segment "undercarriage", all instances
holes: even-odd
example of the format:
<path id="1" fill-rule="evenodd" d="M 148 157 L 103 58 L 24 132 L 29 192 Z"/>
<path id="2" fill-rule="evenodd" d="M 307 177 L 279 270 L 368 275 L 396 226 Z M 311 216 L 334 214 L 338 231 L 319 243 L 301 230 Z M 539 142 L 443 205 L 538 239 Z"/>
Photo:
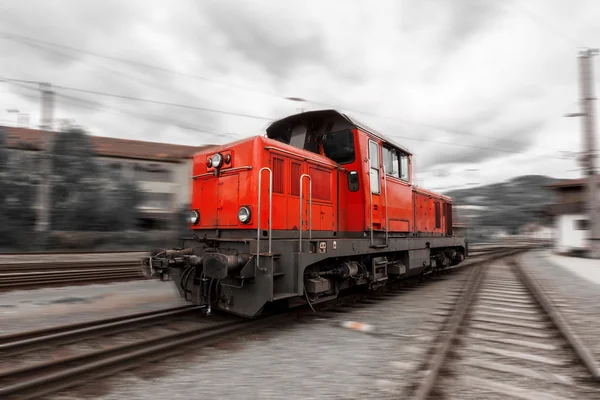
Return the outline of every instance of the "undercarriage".
<path id="1" fill-rule="evenodd" d="M 337 297 L 341 291 L 356 287 L 367 287 L 373 290 L 385 285 L 390 281 L 427 273 L 457 265 L 467 256 L 465 238 L 447 237 L 405 237 L 389 238 L 387 247 L 373 247 L 369 239 L 357 238 L 339 238 L 307 239 L 300 253 L 298 239 L 284 238 L 272 240 L 271 252 L 264 246 L 266 241 L 260 241 L 257 253 L 257 239 L 210 237 L 199 238 L 196 234 L 192 239 L 185 240 L 181 248 L 155 252 L 142 263 L 144 274 L 148 277 L 157 277 L 165 281 L 173 280 L 182 297 L 196 305 L 204 306 L 207 314 L 216 309 L 250 318 L 260 315 L 266 305 L 289 306 L 297 304 L 316 303 Z"/>

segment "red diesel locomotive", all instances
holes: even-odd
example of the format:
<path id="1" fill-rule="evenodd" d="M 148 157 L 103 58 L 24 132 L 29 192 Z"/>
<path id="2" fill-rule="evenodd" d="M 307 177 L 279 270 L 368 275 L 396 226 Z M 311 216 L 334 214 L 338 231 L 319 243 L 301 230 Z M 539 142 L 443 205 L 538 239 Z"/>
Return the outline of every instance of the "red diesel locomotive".
<path id="1" fill-rule="evenodd" d="M 426 273 L 460 263 L 467 255 L 466 238 L 452 235 L 452 200 L 442 195 L 414 187 L 412 183 L 412 155 L 407 149 L 342 113 L 332 110 L 321 110 L 292 115 L 272 123 L 264 136 L 255 136 L 195 154 L 193 165 L 190 235 L 184 238 L 182 248 L 155 252 L 144 264 L 145 274 L 174 280 L 182 296 L 195 304 L 205 306 L 208 313 L 214 308 L 247 317 L 258 316 L 267 305 L 290 306 L 294 303 L 316 303 L 334 298 L 344 289 L 364 285 L 374 289 L 391 280 Z"/>

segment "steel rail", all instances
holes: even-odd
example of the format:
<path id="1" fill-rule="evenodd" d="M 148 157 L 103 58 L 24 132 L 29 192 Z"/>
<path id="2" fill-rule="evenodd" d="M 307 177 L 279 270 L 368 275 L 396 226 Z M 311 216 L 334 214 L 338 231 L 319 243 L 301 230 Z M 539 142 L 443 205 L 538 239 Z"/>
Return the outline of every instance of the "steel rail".
<path id="1" fill-rule="evenodd" d="M 435 387 L 440 373 L 454 342 L 458 337 L 459 332 L 468 315 L 474 298 L 477 294 L 488 266 L 485 262 L 493 261 L 507 257 L 513 257 L 517 254 L 530 249 L 526 247 L 508 251 L 495 251 L 477 256 L 483 259 L 474 261 L 473 268 L 461 294 L 455 304 L 452 314 L 442 330 L 442 336 L 437 339 L 433 356 L 428 360 L 424 369 L 428 373 L 413 392 L 412 399 L 419 400 L 424 400 L 430 397 Z M 549 318 L 553 325 L 567 341 L 575 353 L 590 373 L 591 377 L 596 381 L 600 380 L 600 370 L 590 351 L 579 339 L 560 312 L 545 295 L 535 277 L 525 271 L 517 261 L 509 258 L 508 264 L 512 266 L 518 277 L 529 291 Z"/>
<path id="2" fill-rule="evenodd" d="M 183 347 L 188 345 L 205 346 L 215 343 L 229 335 L 238 334 L 250 328 L 254 329 L 280 321 L 282 315 L 277 315 L 257 320 L 247 320 L 219 323 L 170 334 L 94 352 L 27 366 L 0 373 L 0 384 L 5 385 L 0 388 L 0 397 L 4 399 L 26 399 L 35 398 L 72 387 L 88 381 L 101 378 L 151 362 L 166 358 L 173 354 L 182 352 Z"/>
<path id="3" fill-rule="evenodd" d="M 81 274 L 71 274 L 66 276 L 62 275 L 57 276 L 37 277 L 13 276 L 8 279 L 0 277 L 0 291 L 20 290 L 25 289 L 37 289 L 47 287 L 65 286 L 75 284 L 87 284 L 113 282 L 121 281 L 138 280 L 143 279 L 143 276 L 138 269 L 137 271 L 123 271 L 99 273 Z"/>
<path id="4" fill-rule="evenodd" d="M 426 378 L 421 383 L 417 389 L 414 398 L 418 400 L 424 400 L 429 397 L 436 383 L 438 376 L 460 328 L 463 324 L 468 312 L 471 302 L 476 294 L 482 280 L 484 273 L 485 264 L 482 266 L 474 266 L 468 278 L 463 291 L 455 306 L 455 310 L 452 314 L 444 329 L 444 334 L 433 357 L 428 364 L 426 370 L 428 372 Z"/>
<path id="5" fill-rule="evenodd" d="M 0 264 L 0 273 L 17 272 L 30 272 L 52 270 L 66 270 L 66 271 L 79 268 L 104 269 L 129 268 L 139 268 L 140 259 L 135 260 L 113 261 L 87 261 L 55 262 L 51 261 L 43 262 L 24 262 L 4 263 Z"/>
<path id="6" fill-rule="evenodd" d="M 0 257 L 8 256 L 31 255 L 71 255 L 76 254 L 80 255 L 85 254 L 125 254 L 129 253 L 133 254 L 138 253 L 142 253 L 144 254 L 149 252 L 142 250 L 74 250 L 68 251 L 64 250 L 58 250 L 54 251 L 42 251 L 20 252 L 0 252 Z"/>
<path id="7" fill-rule="evenodd" d="M 77 323 L 62 325 L 22 332 L 19 332 L 0 336 L 0 345 L 3 345 L 12 342 L 20 341 L 42 336 L 55 334 L 95 326 L 101 324 L 105 324 L 123 321 L 133 318 L 137 318 L 154 315 L 170 311 L 174 311 L 194 308 L 196 306 L 190 305 L 184 305 L 186 306 L 181 306 L 157 310 L 114 317 Z"/>
<path id="8" fill-rule="evenodd" d="M 192 313 L 202 308 L 201 306 L 184 306 L 144 313 L 134 314 L 122 317 L 94 321 L 86 323 L 66 325 L 48 329 L 26 332 L 0 337 L 0 352 L 4 357 L 51 345 L 70 343 L 77 340 L 123 332 L 138 327 L 162 321 L 168 322 L 170 318 Z"/>
<path id="9" fill-rule="evenodd" d="M 528 246 L 510 249 L 499 249 L 486 254 L 481 254 L 482 260 L 473 260 L 472 269 L 459 298 L 455 304 L 453 312 L 442 330 L 443 336 L 436 341 L 436 347 L 433 357 L 429 360 L 425 369 L 427 376 L 418 386 L 415 390 L 412 398 L 416 400 L 424 400 L 428 399 L 434 388 L 439 375 L 454 341 L 456 340 L 460 329 L 464 322 L 474 298 L 478 291 L 489 262 L 504 258 L 513 256 L 521 252 L 529 250 Z"/>
<path id="10" fill-rule="evenodd" d="M 567 342 L 581 362 L 589 372 L 594 381 L 600 381 L 600 368 L 598 364 L 595 360 L 590 349 L 586 346 L 570 326 L 567 320 L 548 297 L 535 277 L 531 274 L 525 271 L 521 263 L 514 259 L 510 264 L 539 304 L 563 337 Z"/>

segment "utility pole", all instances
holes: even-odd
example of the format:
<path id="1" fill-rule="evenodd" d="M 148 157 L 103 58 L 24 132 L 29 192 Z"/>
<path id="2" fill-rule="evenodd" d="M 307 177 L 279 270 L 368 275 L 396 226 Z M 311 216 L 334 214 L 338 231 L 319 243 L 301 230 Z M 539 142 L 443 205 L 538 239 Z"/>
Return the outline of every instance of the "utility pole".
<path id="1" fill-rule="evenodd" d="M 584 156 L 588 182 L 588 196 L 587 209 L 589 217 L 589 254 L 591 258 L 600 259 L 600 220 L 599 199 L 597 187 L 597 183 L 598 177 L 596 173 L 595 162 L 596 153 L 595 120 L 595 101 L 592 65 L 591 61 L 592 57 L 598 54 L 598 49 L 587 49 L 580 52 L 579 57 L 581 101 L 581 112 L 584 118 L 583 126 L 585 140 L 584 141 L 585 150 Z"/>
<path id="2" fill-rule="evenodd" d="M 39 86 L 41 98 L 41 118 L 40 129 L 49 131 L 47 134 L 49 138 L 48 142 L 41 153 L 42 178 L 39 187 L 38 195 L 39 201 L 39 206 L 37 207 L 36 230 L 39 234 L 39 238 L 41 243 L 45 244 L 46 233 L 50 230 L 51 218 L 51 200 L 53 173 L 52 172 L 52 155 L 54 139 L 56 132 L 52 132 L 53 124 L 54 93 L 50 83 L 40 83 Z"/>
<path id="3" fill-rule="evenodd" d="M 41 121 L 40 128 L 44 130 L 52 130 L 53 124 L 54 95 L 54 93 L 52 90 L 52 85 L 49 83 L 39 83 L 39 87 L 41 94 Z"/>

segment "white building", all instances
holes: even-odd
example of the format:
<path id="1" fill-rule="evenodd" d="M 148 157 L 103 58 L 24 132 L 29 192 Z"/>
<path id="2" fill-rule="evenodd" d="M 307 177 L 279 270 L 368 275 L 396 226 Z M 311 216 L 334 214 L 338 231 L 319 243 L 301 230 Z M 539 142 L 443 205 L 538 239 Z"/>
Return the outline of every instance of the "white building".
<path id="1" fill-rule="evenodd" d="M 128 177 L 137 182 L 144 193 L 144 199 L 138 210 L 142 218 L 150 225 L 167 218 L 190 201 L 190 184 L 192 173 L 192 160 L 193 154 L 210 146 L 188 146 L 95 136 L 89 136 L 94 147 L 99 163 L 122 173 L 124 177 Z M 1 126 L 5 134 L 6 145 L 10 152 L 38 152 L 45 149 L 53 135 L 60 134 L 60 132 Z"/>
<path id="2" fill-rule="evenodd" d="M 586 251 L 590 232 L 588 216 L 585 213 L 585 201 L 587 197 L 587 179 L 578 179 L 574 180 L 567 180 L 548 186 L 555 191 L 558 202 L 550 207 L 550 213 L 554 219 L 554 248 L 557 253 L 582 253 Z"/>

